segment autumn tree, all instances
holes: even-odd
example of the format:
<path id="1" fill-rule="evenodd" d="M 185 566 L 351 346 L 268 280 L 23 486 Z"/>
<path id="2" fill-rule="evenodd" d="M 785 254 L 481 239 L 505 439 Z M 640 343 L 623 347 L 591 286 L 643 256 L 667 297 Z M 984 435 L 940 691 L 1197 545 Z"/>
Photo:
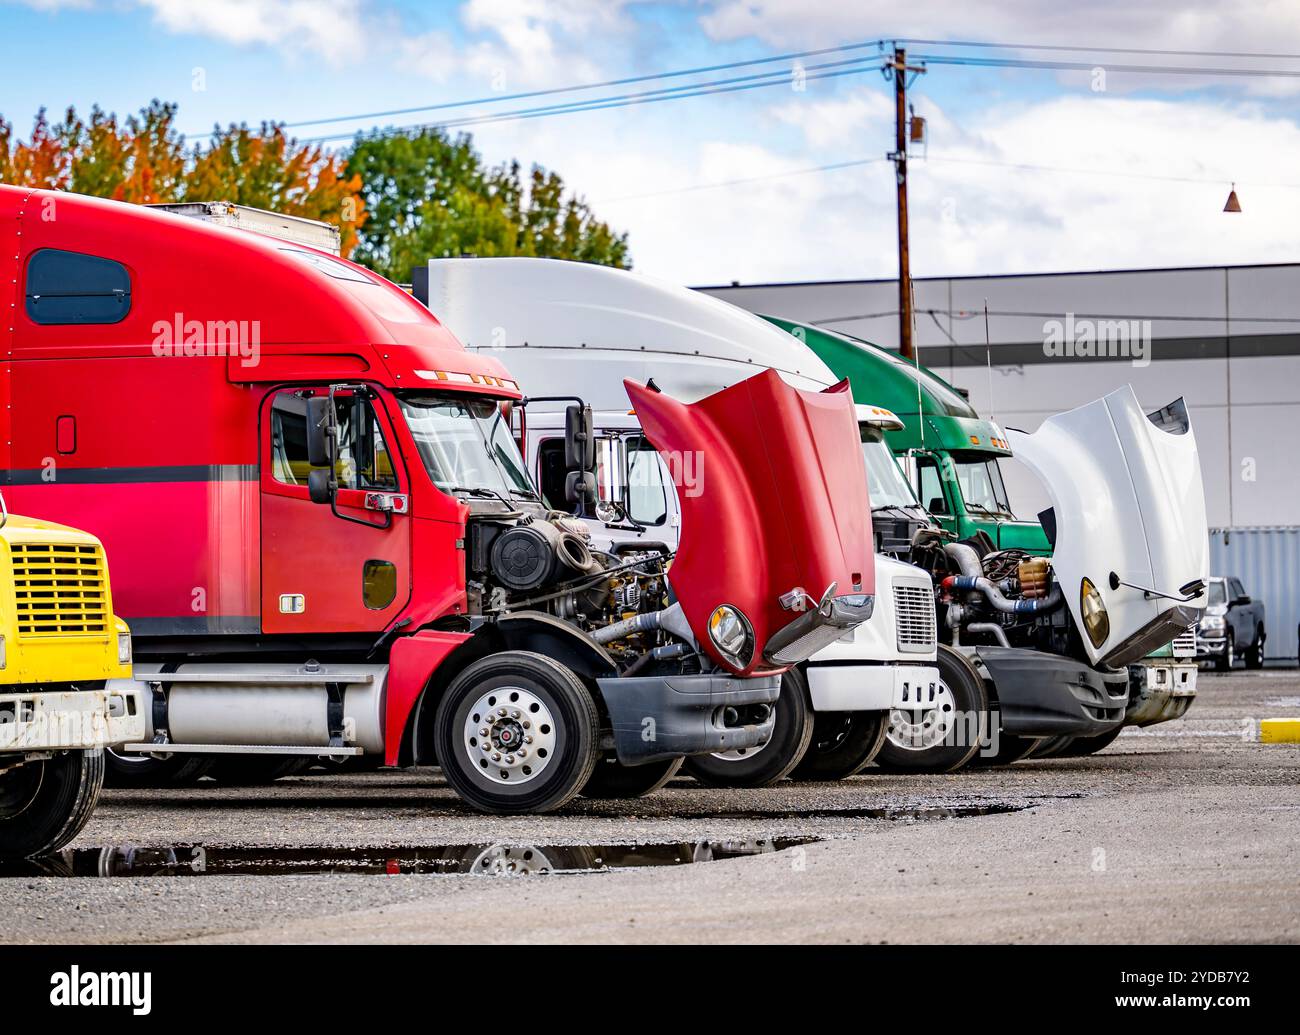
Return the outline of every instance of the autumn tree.
<path id="1" fill-rule="evenodd" d="M 361 232 L 355 259 L 396 281 L 408 280 L 412 268 L 432 258 L 468 254 L 483 256 L 535 256 L 574 259 L 626 268 L 631 262 L 626 238 L 595 218 L 586 202 L 572 193 L 566 197 L 562 177 L 534 165 L 525 180 L 518 161 L 493 167 L 486 165 L 466 133 L 453 137 L 437 128 L 414 135 L 376 133 L 358 136 L 349 154 L 348 171 L 360 177 L 369 220 Z"/>
<path id="2" fill-rule="evenodd" d="M 279 125 L 263 123 L 257 133 L 242 125 L 215 131 L 207 148 L 197 149 L 184 181 L 183 197 L 188 200 L 218 200 L 326 221 L 340 226 L 343 255 L 350 255 L 357 240 L 357 229 L 366 219 L 360 176 L 347 174 L 345 157 L 325 152 L 321 147 L 300 144 L 287 136 Z"/>
<path id="3" fill-rule="evenodd" d="M 70 107 L 62 123 L 52 125 L 42 109 L 26 142 L 15 141 L 11 124 L 0 117 L 0 181 L 25 186 L 60 189 L 135 203 L 225 200 L 330 222 L 340 226 L 344 256 L 356 243 L 356 230 L 366 219 L 359 178 L 346 172 L 346 158 L 293 140 L 277 125 L 263 124 L 257 133 L 242 125 L 214 129 L 210 140 L 187 149 L 184 136 L 175 130 L 176 105 L 156 101 L 120 123 L 117 116 L 94 107 L 85 121 Z"/>

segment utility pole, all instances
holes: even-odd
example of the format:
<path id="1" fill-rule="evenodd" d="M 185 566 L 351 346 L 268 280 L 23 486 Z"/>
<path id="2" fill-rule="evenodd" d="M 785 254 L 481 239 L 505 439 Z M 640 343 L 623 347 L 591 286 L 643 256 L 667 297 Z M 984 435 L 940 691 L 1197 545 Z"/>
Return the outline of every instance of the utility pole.
<path id="1" fill-rule="evenodd" d="M 903 358 L 914 361 L 912 288 L 911 284 L 908 233 L 907 170 L 908 118 L 906 102 L 906 79 L 908 72 L 924 72 L 922 67 L 907 67 L 905 48 L 895 47 L 893 61 L 885 66 L 892 69 L 896 100 L 896 134 L 895 151 L 887 156 L 896 166 L 897 197 L 899 320 L 899 334 L 900 352 Z"/>

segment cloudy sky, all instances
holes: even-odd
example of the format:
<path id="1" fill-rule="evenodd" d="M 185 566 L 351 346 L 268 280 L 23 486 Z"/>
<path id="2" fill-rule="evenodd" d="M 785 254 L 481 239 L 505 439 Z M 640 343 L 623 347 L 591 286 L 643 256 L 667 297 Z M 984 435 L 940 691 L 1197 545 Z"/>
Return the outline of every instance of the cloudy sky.
<path id="1" fill-rule="evenodd" d="M 1121 0 L 879 3 L 874 0 L 724 0 L 658 3 L 623 0 L 315 0 L 0 0 L 0 111 L 24 135 L 37 108 L 99 105 L 124 115 L 156 97 L 179 102 L 181 129 L 200 136 L 216 122 L 283 120 L 301 137 L 344 135 L 363 127 L 448 118 L 679 85 L 690 77 L 512 102 L 502 95 L 754 59 L 886 38 L 982 41 L 1012 46 L 997 51 L 914 44 L 913 53 L 1078 62 L 1082 70 L 931 64 L 910 89 L 915 110 L 929 120 L 929 141 L 911 162 L 913 272 L 922 276 L 1300 260 L 1300 4 L 1284 0 Z M 892 167 L 882 160 L 893 144 L 893 92 L 876 67 L 816 80 L 816 66 L 876 53 L 869 48 L 801 59 L 805 70 L 768 88 L 477 126 L 475 142 L 491 161 L 513 157 L 555 168 L 613 225 L 629 232 L 635 268 L 690 284 L 880 277 L 896 274 Z M 1016 49 L 1029 44 L 1256 53 L 1270 57 L 1161 56 Z M 1294 71 L 1294 76 L 1139 74 L 1115 66 L 1128 64 Z M 378 118 L 312 121 L 483 98 L 497 103 Z M 731 78 L 790 68 L 788 60 L 694 77 Z M 1231 180 L 1236 182 L 1244 212 L 1233 216 L 1221 212 Z"/>

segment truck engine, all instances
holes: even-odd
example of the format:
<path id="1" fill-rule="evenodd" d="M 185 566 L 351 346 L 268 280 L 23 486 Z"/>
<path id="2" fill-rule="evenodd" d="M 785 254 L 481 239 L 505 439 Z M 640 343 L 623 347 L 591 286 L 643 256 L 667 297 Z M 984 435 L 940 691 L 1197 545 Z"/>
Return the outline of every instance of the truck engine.
<path id="1" fill-rule="evenodd" d="M 1049 558 L 1033 555 L 1022 549 L 998 549 L 983 531 L 959 542 L 938 528 L 921 529 L 912 542 L 911 561 L 930 572 L 937 588 L 936 601 L 940 623 L 950 631 L 953 646 L 983 644 L 1030 649 L 1087 660 Z"/>
<path id="2" fill-rule="evenodd" d="M 642 544 L 641 548 L 608 552 L 593 548 L 588 526 L 577 518 L 539 506 L 522 505 L 513 512 L 473 515 L 467 525 L 468 595 L 470 613 L 490 617 L 526 610 L 542 611 L 588 632 L 623 667 L 621 674 L 652 674 L 670 663 L 674 672 L 700 671 L 703 658 L 680 608 L 671 603 L 666 571 L 673 554 L 662 544 Z"/>

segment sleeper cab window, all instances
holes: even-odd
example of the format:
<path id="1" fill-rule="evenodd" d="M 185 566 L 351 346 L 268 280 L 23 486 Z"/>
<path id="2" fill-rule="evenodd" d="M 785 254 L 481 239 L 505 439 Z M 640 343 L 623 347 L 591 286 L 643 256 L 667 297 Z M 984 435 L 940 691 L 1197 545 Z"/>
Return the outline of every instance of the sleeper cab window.
<path id="1" fill-rule="evenodd" d="M 124 265 L 113 260 L 93 255 L 56 249 L 42 249 L 33 253 L 28 262 L 25 287 L 25 306 L 28 317 L 35 323 L 41 325 L 113 324 L 125 319 L 131 308 L 131 276 Z"/>

